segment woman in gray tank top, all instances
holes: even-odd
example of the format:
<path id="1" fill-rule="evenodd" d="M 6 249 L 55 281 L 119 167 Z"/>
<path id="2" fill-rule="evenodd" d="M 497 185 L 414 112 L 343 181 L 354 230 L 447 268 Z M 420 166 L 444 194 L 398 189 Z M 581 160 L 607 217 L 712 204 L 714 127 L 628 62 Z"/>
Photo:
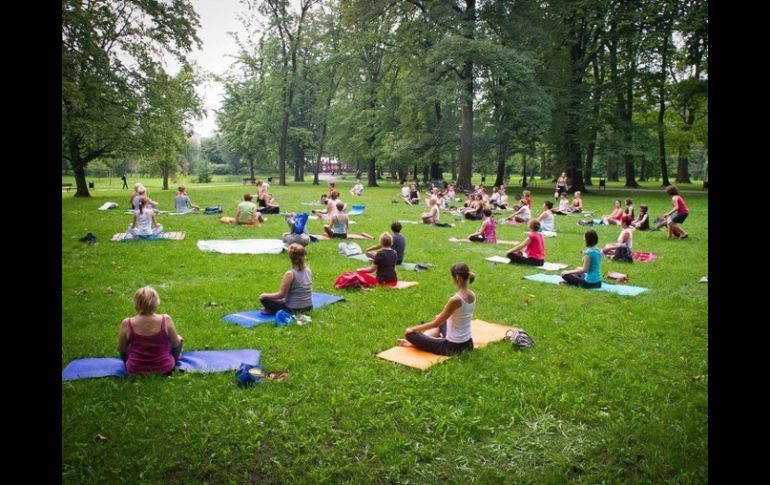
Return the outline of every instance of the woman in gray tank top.
<path id="1" fill-rule="evenodd" d="M 306 250 L 302 245 L 295 243 L 289 246 L 288 253 L 293 267 L 285 273 L 278 291 L 274 293 L 262 293 L 259 297 L 260 302 L 263 306 L 262 313 L 269 314 L 275 313 L 280 309 L 291 313 L 304 312 L 312 309 L 312 272 L 306 264 Z"/>

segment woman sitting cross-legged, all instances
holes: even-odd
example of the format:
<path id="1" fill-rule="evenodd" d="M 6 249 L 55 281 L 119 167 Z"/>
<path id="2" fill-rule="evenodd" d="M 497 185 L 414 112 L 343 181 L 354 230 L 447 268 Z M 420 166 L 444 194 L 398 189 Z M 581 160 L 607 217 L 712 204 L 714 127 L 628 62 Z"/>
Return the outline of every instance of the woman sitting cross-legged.
<path id="1" fill-rule="evenodd" d="M 393 236 L 387 232 L 383 232 L 379 239 L 379 244 L 382 249 L 376 253 L 370 266 L 366 268 L 361 268 L 356 270 L 357 272 L 372 273 L 376 273 L 376 278 L 379 284 L 389 286 L 395 286 L 397 283 L 397 273 L 395 268 L 398 256 L 396 252 L 393 248 Z"/>
<path id="2" fill-rule="evenodd" d="M 430 322 L 405 329 L 405 339 L 398 339 L 398 345 L 405 347 L 413 347 L 439 355 L 451 355 L 474 349 L 471 331 L 471 322 L 477 301 L 475 293 L 467 287 L 475 280 L 475 276 L 464 263 L 456 263 L 451 268 L 450 272 L 457 291 L 448 301 L 442 311 Z"/>
<path id="3" fill-rule="evenodd" d="M 277 293 L 263 293 L 259 295 L 259 300 L 264 308 L 260 311 L 265 314 L 272 314 L 282 310 L 294 313 L 312 310 L 312 272 L 306 263 L 306 248 L 299 244 L 295 243 L 288 246 L 288 255 L 293 267 L 285 273 Z"/>
<path id="4" fill-rule="evenodd" d="M 134 305 L 137 315 L 123 320 L 119 332 L 117 349 L 126 365 L 127 372 L 131 375 L 146 375 L 153 374 L 168 375 L 172 373 L 181 355 L 183 340 L 177 332 L 173 321 L 169 315 L 155 313 L 160 302 L 159 294 L 152 288 L 147 286 L 137 290 L 134 296 Z"/>
<path id="5" fill-rule="evenodd" d="M 129 227 L 128 232 L 135 237 L 143 237 L 156 236 L 162 233 L 164 227 L 157 222 L 155 212 L 149 206 L 149 200 L 146 196 L 139 199 L 139 207 L 134 213 L 132 223 Z"/>
<path id="6" fill-rule="evenodd" d="M 510 260 L 512 264 L 516 263 L 537 266 L 542 266 L 545 261 L 545 248 L 543 236 L 540 230 L 540 222 L 536 219 L 529 221 L 529 233 L 526 239 L 506 252 L 506 255 Z M 526 250 L 526 256 L 522 253 Z"/>

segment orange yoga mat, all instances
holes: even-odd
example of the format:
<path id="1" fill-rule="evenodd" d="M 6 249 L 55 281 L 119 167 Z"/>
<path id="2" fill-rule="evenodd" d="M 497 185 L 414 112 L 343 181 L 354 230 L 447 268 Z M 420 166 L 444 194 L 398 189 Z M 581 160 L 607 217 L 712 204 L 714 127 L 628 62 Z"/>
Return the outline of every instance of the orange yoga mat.
<path id="1" fill-rule="evenodd" d="M 377 354 L 377 357 L 420 370 L 424 370 L 437 363 L 447 360 L 449 357 L 434 354 L 411 347 L 405 347 L 397 346 Z M 476 319 L 471 321 L 472 329 L 472 336 L 474 343 L 474 349 L 486 347 L 489 343 L 499 341 L 504 339 L 507 331 L 515 327 L 491 323 Z"/>
<path id="2" fill-rule="evenodd" d="M 233 217 L 221 217 L 219 222 L 231 224 L 236 224 L 237 220 Z M 239 224 L 240 226 L 249 227 L 260 227 L 259 223 L 255 224 Z"/>

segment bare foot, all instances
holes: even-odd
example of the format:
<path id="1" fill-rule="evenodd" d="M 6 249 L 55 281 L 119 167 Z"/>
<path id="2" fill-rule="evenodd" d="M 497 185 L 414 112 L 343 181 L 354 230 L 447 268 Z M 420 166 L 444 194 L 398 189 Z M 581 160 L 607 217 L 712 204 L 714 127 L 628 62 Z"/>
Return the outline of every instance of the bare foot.
<path id="1" fill-rule="evenodd" d="M 402 347 L 413 347 L 415 346 L 408 341 L 409 340 L 403 339 L 398 339 L 397 342 L 398 345 Z"/>

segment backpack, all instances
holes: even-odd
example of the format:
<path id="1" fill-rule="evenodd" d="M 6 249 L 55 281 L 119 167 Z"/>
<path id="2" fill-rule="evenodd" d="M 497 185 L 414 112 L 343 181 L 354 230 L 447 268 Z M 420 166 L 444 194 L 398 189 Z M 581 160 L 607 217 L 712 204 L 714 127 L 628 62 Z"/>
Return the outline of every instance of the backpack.
<path id="1" fill-rule="evenodd" d="M 630 247 L 623 245 L 617 247 L 614 254 L 612 259 L 616 261 L 633 262 L 633 258 L 632 257 Z"/>
<path id="2" fill-rule="evenodd" d="M 338 247 L 340 254 L 344 256 L 351 256 L 360 254 L 364 253 L 362 249 L 358 244 L 353 242 L 349 243 L 341 242 Z"/>
<path id="3" fill-rule="evenodd" d="M 264 378 L 264 374 L 262 370 L 259 366 L 242 363 L 235 374 L 235 378 L 236 384 L 240 387 L 248 387 L 255 383 L 261 383 Z"/>
<path id="4" fill-rule="evenodd" d="M 368 273 L 356 272 L 345 272 L 336 279 L 335 282 L 334 287 L 338 289 L 345 288 L 371 288 L 377 286 L 377 278 Z"/>
<path id="5" fill-rule="evenodd" d="M 209 206 L 211 207 L 206 207 L 204 210 L 204 214 L 211 215 L 209 214 L 214 214 L 223 213 L 223 210 L 221 206 Z"/>
<path id="6" fill-rule="evenodd" d="M 294 216 L 293 226 L 294 225 L 292 232 L 295 234 L 302 235 L 305 231 L 305 227 L 310 214 L 307 213 L 301 213 Z"/>
<path id="7" fill-rule="evenodd" d="M 516 329 L 511 329 L 506 332 L 506 340 L 511 343 L 514 349 L 518 349 L 520 348 L 525 349 L 534 347 L 534 342 L 528 334 L 524 330 Z"/>

